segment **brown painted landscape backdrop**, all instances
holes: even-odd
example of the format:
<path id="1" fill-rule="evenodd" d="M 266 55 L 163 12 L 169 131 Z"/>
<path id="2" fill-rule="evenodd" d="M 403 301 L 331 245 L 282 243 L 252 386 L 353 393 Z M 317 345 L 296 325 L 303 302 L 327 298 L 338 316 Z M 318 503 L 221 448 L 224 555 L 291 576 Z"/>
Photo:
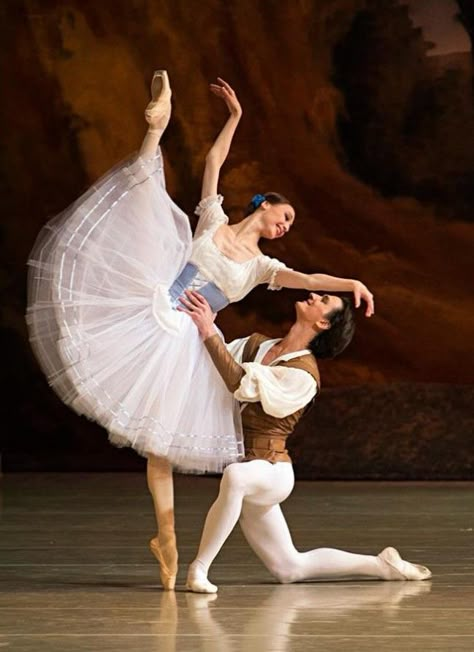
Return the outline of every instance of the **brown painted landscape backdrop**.
<path id="1" fill-rule="evenodd" d="M 2 202 L 2 339 L 5 409 L 10 426 L 3 428 L 3 457 L 6 470 L 141 468 L 144 462 L 130 451 L 118 451 L 107 444 L 104 430 L 67 410 L 48 388 L 30 352 L 24 320 L 26 259 L 41 225 L 84 191 L 95 179 L 138 147 L 144 132 L 143 114 L 153 69 L 167 68 L 172 82 L 174 113 L 163 144 L 170 193 L 191 216 L 198 199 L 205 154 L 226 118 L 225 108 L 208 92 L 208 82 L 221 75 L 235 87 L 245 112 L 222 176 L 221 190 L 230 219 L 240 219 L 241 209 L 255 192 L 278 190 L 293 200 L 298 221 L 287 238 L 265 245 L 266 252 L 305 272 L 319 271 L 362 279 L 376 295 L 376 316 L 367 321 L 359 310 L 357 337 L 342 359 L 322 365 L 324 390 L 293 442 L 299 476 L 321 478 L 471 478 L 474 467 L 472 400 L 473 368 L 474 122 L 471 51 L 429 56 L 433 46 L 413 24 L 407 6 L 394 0 L 258 0 L 161 0 L 103 0 L 10 0 L 2 4 Z M 298 292 L 269 292 L 262 288 L 220 314 L 219 324 L 228 339 L 257 330 L 278 335 L 289 322 Z M 470 38 L 473 27 L 472 2 L 457 2 L 459 18 Z"/>

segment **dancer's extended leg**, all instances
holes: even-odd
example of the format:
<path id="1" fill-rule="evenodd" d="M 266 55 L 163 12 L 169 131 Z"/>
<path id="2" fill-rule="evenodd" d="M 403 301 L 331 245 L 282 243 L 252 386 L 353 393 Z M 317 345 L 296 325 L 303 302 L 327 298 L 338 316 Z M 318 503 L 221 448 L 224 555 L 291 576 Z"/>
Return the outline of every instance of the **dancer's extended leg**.
<path id="1" fill-rule="evenodd" d="M 174 497 L 172 467 L 165 458 L 149 455 L 147 463 L 147 481 L 149 490 L 152 495 L 157 525 L 157 536 L 151 540 L 150 547 L 160 563 L 160 576 L 165 589 L 174 589 L 177 570 L 178 555 L 176 545 L 174 514 Z"/>
<path id="2" fill-rule="evenodd" d="M 243 501 L 246 497 L 253 496 L 261 503 L 268 505 L 285 499 L 292 489 L 293 483 L 293 473 L 290 464 L 272 464 L 263 460 L 254 460 L 249 462 L 231 464 L 225 470 L 222 478 L 218 497 L 209 511 L 205 523 L 197 556 L 190 567 L 188 575 L 187 586 L 192 590 L 206 592 L 214 592 L 218 589 L 207 580 L 208 569 L 238 521 L 242 508 Z"/>
<path id="3" fill-rule="evenodd" d="M 255 504 L 248 500 L 244 500 L 240 522 L 244 535 L 252 548 L 272 574 L 282 583 L 295 582 L 310 579 L 337 579 L 351 577 L 361 577 L 388 580 L 409 579 L 427 579 L 423 577 L 402 577 L 400 571 L 388 564 L 379 556 L 356 554 L 330 548 L 320 548 L 305 552 L 299 552 L 295 548 L 284 516 L 278 504 L 269 507 Z M 401 561 L 407 571 L 421 568 L 407 562 Z"/>

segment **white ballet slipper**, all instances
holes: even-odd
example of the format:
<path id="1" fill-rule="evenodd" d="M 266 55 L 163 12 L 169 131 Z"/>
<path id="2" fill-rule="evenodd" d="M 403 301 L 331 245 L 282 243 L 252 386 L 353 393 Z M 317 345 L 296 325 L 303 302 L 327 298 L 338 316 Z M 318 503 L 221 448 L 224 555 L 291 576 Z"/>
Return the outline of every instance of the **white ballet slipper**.
<path id="1" fill-rule="evenodd" d="M 424 580 L 428 579 L 433 575 L 427 567 L 409 562 L 402 559 L 398 551 L 392 547 L 387 547 L 379 553 L 378 558 L 390 567 L 390 576 L 386 579 L 393 580 Z"/>
<path id="2" fill-rule="evenodd" d="M 205 578 L 188 578 L 186 585 L 186 590 L 196 593 L 214 594 L 218 592 L 218 587 Z"/>
<path id="3" fill-rule="evenodd" d="M 218 592 L 218 587 L 209 581 L 205 573 L 193 564 L 191 564 L 188 573 L 186 583 L 186 590 L 196 593 L 214 594 Z"/>

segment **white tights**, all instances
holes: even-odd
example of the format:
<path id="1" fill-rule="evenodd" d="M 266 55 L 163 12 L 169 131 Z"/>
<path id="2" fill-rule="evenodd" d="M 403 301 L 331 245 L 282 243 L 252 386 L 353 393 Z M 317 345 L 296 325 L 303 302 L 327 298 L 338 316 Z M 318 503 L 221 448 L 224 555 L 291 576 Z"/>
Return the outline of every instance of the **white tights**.
<path id="1" fill-rule="evenodd" d="M 333 579 L 345 577 L 363 577 L 390 579 L 385 565 L 377 556 L 355 554 L 328 548 L 320 548 L 305 552 L 299 552 L 295 548 L 286 522 L 279 504 L 288 497 L 294 486 L 293 466 L 285 461 L 273 464 L 264 460 L 253 460 L 249 462 L 231 464 L 226 468 L 222 478 L 218 497 L 207 515 L 197 557 L 191 567 L 191 572 L 207 575 L 210 566 L 239 519 L 242 530 L 249 544 L 270 572 L 282 583 L 298 582 L 307 579 Z"/>

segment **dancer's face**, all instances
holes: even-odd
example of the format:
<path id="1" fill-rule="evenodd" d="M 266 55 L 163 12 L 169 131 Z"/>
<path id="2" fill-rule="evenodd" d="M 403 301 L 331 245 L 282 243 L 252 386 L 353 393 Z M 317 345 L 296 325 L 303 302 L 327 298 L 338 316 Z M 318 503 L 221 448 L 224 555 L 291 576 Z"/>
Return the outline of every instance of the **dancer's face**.
<path id="1" fill-rule="evenodd" d="M 330 323 L 328 316 L 334 311 L 343 309 L 343 303 L 340 297 L 326 294 L 322 295 L 315 293 L 310 293 L 306 301 L 300 301 L 295 303 L 297 317 L 297 321 L 304 322 L 312 326 L 316 326 L 320 330 L 324 330 L 330 328 Z"/>
<path id="2" fill-rule="evenodd" d="M 263 238 L 272 239 L 282 237 L 288 232 L 295 219 L 295 212 L 292 206 L 288 204 L 281 204 L 273 205 L 266 201 L 260 206 L 263 227 L 261 234 Z"/>

